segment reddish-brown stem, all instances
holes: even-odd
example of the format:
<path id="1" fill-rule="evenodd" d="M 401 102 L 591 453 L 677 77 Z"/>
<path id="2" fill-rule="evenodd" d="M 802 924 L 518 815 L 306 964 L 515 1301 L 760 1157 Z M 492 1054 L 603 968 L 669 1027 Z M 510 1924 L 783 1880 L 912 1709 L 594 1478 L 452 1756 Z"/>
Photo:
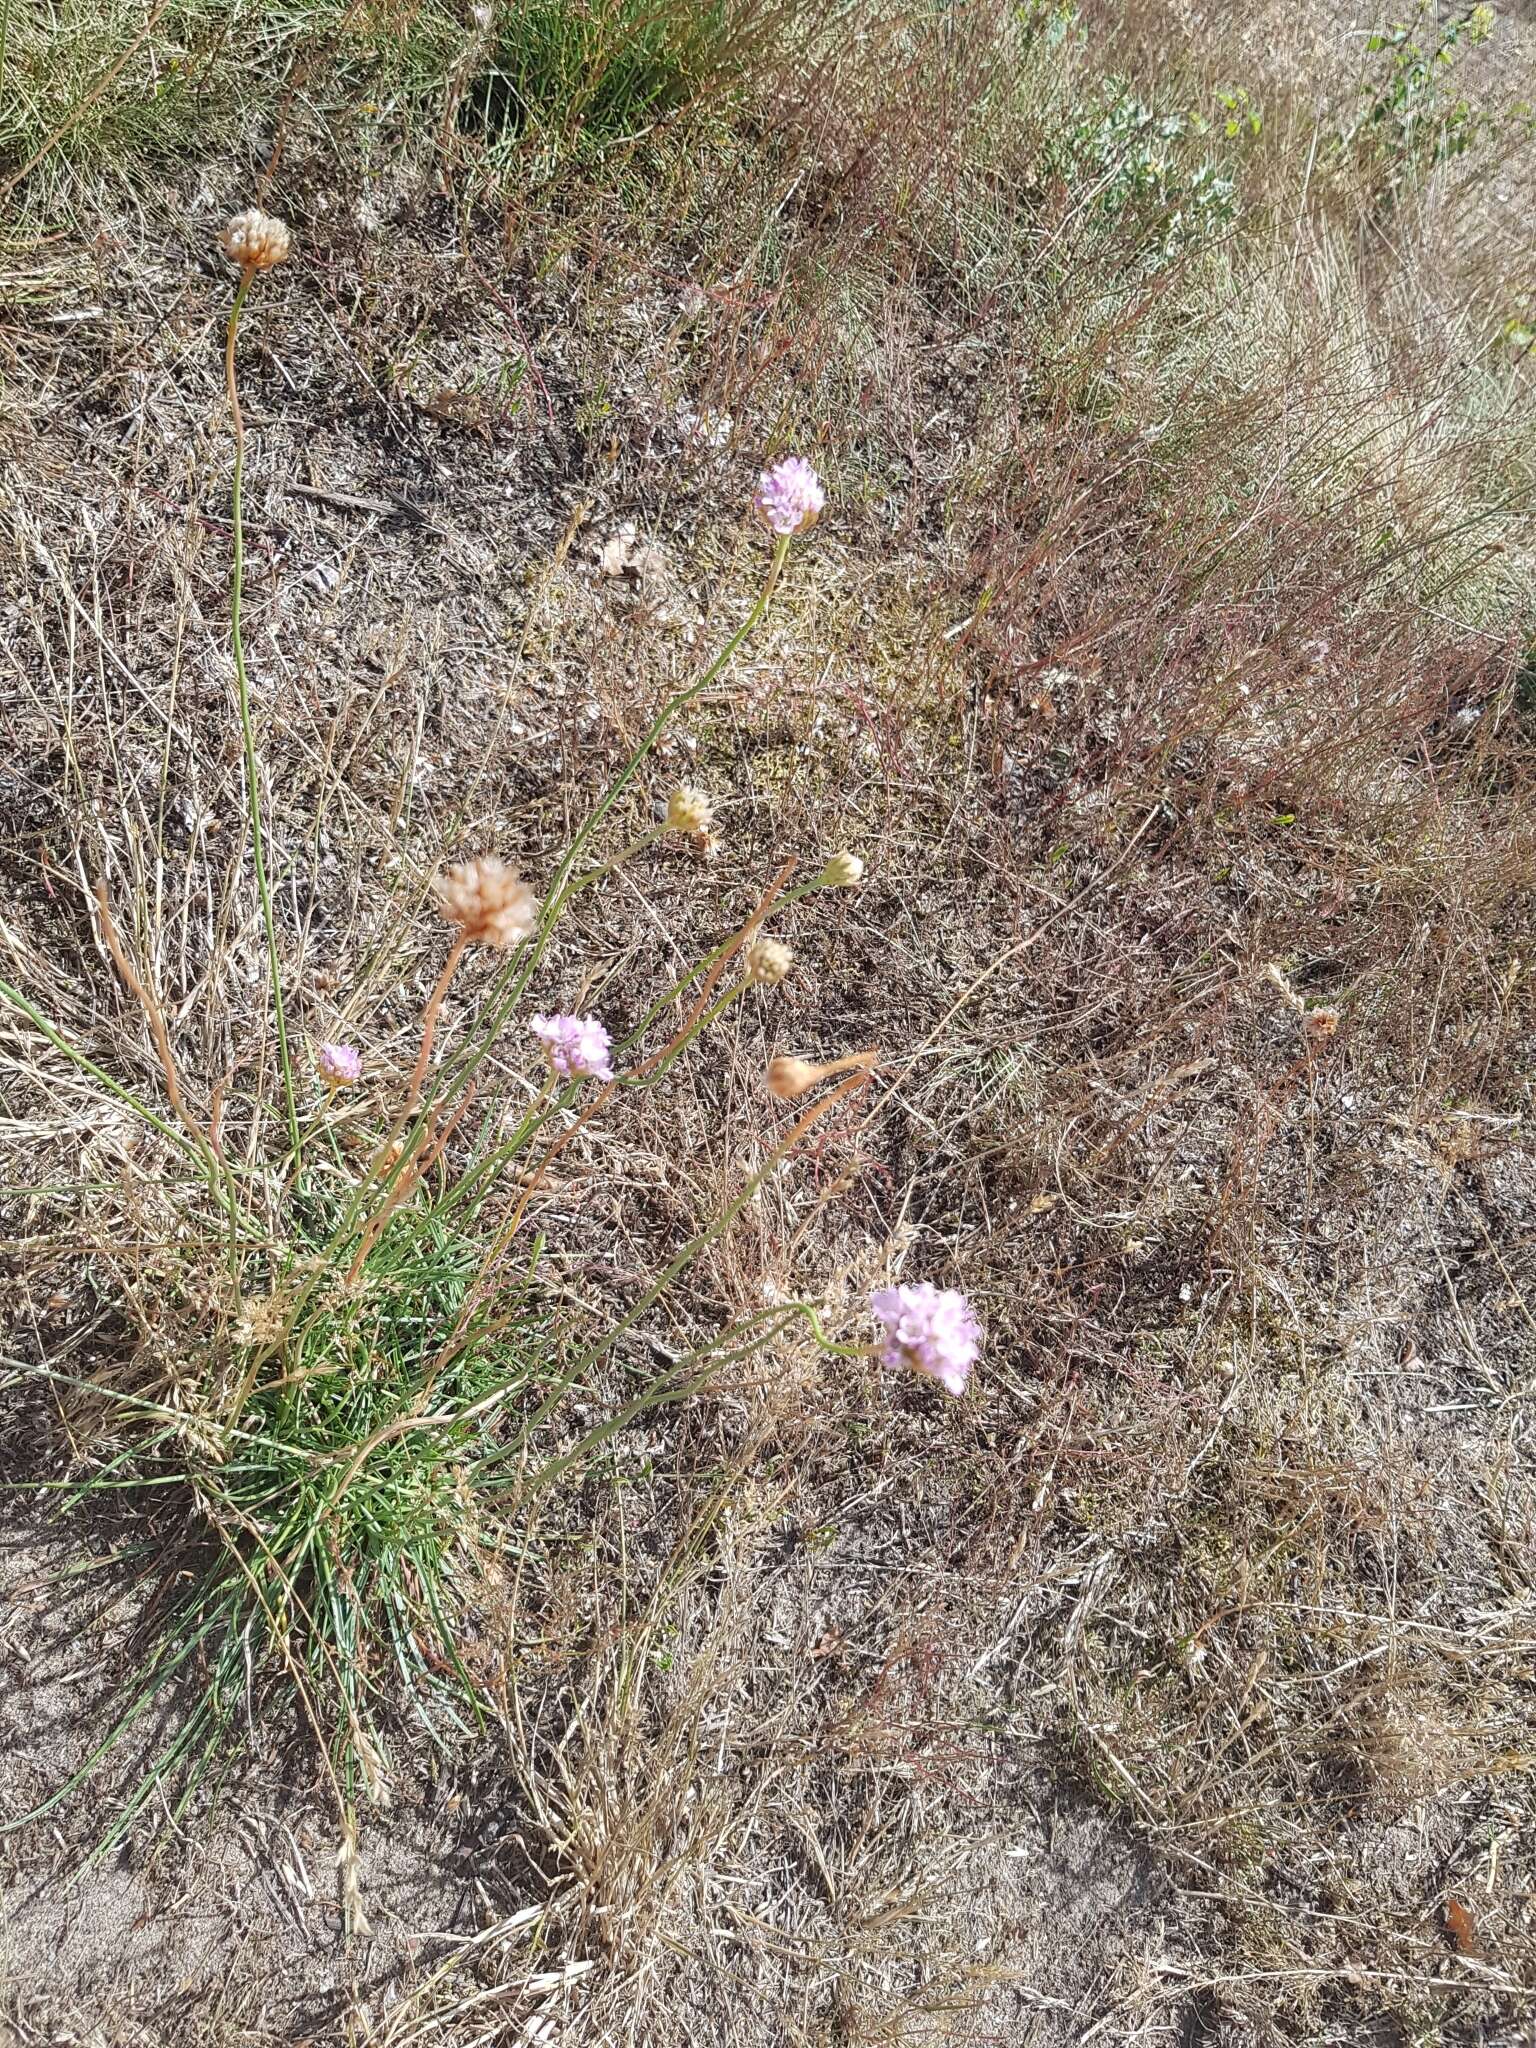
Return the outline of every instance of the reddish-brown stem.
<path id="1" fill-rule="evenodd" d="M 370 1252 L 388 1221 L 409 1192 L 417 1185 L 441 1155 L 455 1128 L 474 1100 L 477 1090 L 472 1082 L 453 1114 L 427 1142 L 416 1159 L 407 1165 L 366 1228 L 348 1275 L 348 1285 L 355 1283 Z"/>
<path id="2" fill-rule="evenodd" d="M 399 1120 L 402 1124 L 416 1106 L 430 1058 L 438 1016 L 449 985 L 469 942 L 468 933 L 461 928 L 453 942 L 441 973 L 424 1011 L 422 1039 Z"/>
<path id="3" fill-rule="evenodd" d="M 813 1085 L 838 1074 L 848 1072 L 857 1068 L 871 1068 L 879 1059 L 879 1047 L 872 1047 L 816 1066 Z"/>
<path id="4" fill-rule="evenodd" d="M 244 436 L 243 414 L 240 407 L 235 369 L 235 354 L 238 330 L 238 309 L 243 303 L 244 295 L 255 273 L 254 266 L 246 265 L 242 270 L 236 298 L 236 314 L 227 324 L 225 358 L 225 379 L 227 399 L 231 410 L 233 431 L 237 450 L 243 450 Z"/>
<path id="5" fill-rule="evenodd" d="M 469 941 L 462 929 L 454 940 L 438 980 L 425 1007 L 421 1043 L 402 1107 L 368 1164 L 361 1185 L 364 1189 L 390 1161 L 392 1150 L 410 1118 L 419 1100 L 434 1040 L 438 1016 L 449 985 Z"/>

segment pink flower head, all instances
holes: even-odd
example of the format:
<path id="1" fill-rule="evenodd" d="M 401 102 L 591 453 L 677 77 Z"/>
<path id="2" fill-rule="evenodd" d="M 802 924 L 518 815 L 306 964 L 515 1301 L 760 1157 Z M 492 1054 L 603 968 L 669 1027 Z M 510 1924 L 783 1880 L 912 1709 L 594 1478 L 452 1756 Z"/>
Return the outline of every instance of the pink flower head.
<path id="1" fill-rule="evenodd" d="M 609 1033 L 595 1017 L 580 1018 L 573 1015 L 533 1016 L 529 1027 L 543 1042 L 555 1075 L 563 1079 L 590 1077 L 606 1082 L 614 1079 L 610 1058 L 611 1044 Z"/>
<path id="2" fill-rule="evenodd" d="M 881 1350 L 882 1363 L 891 1368 L 910 1367 L 938 1381 L 950 1394 L 961 1396 L 979 1352 L 982 1328 L 964 1295 L 953 1289 L 938 1290 L 929 1282 L 876 1290 L 871 1296 L 871 1311 L 886 1328 Z"/>
<path id="3" fill-rule="evenodd" d="M 791 456 L 783 459 L 762 474 L 753 502 L 757 515 L 772 532 L 782 536 L 803 533 L 814 525 L 825 507 L 826 494 L 812 466 L 803 457 Z"/>
<path id="4" fill-rule="evenodd" d="M 316 1064 L 322 1080 L 330 1088 L 352 1085 L 361 1080 L 362 1060 L 358 1049 L 345 1043 L 320 1042 L 316 1049 Z"/>

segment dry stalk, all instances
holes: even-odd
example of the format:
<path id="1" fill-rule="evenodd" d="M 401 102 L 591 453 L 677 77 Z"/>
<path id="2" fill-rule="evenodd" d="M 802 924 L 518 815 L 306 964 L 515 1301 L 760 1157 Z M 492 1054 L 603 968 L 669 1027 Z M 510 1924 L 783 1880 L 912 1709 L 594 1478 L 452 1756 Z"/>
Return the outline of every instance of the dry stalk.
<path id="1" fill-rule="evenodd" d="M 186 1108 L 177 1068 L 160 1008 L 131 965 L 110 913 L 105 880 L 98 880 L 93 890 L 103 935 L 116 968 L 129 991 L 140 1005 L 147 1021 L 172 1110 L 199 1148 L 219 1156 L 217 1145 Z"/>

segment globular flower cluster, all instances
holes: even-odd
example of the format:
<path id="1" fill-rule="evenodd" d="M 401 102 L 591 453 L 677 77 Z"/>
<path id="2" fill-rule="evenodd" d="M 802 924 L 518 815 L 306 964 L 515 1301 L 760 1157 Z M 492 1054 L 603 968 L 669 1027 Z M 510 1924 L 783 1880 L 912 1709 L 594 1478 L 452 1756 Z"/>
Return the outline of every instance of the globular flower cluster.
<path id="1" fill-rule="evenodd" d="M 780 537 L 805 533 L 816 523 L 825 507 L 827 496 L 813 467 L 803 457 L 791 456 L 783 459 L 762 474 L 753 502 L 757 516 L 770 531 Z"/>
<path id="2" fill-rule="evenodd" d="M 596 1017 L 558 1014 L 549 1016 L 537 1015 L 530 1020 L 530 1029 L 543 1042 L 552 1069 L 561 1079 L 592 1078 L 606 1082 L 614 1080 L 610 1034 Z"/>
<path id="3" fill-rule="evenodd" d="M 322 1081 L 331 1089 L 355 1084 L 361 1079 L 363 1058 L 356 1047 L 340 1042 L 320 1042 L 316 1048 L 316 1065 Z"/>
<path id="4" fill-rule="evenodd" d="M 756 940 L 746 948 L 742 959 L 747 982 L 759 986 L 772 986 L 783 980 L 793 961 L 792 949 L 784 942 L 765 937 Z"/>
<path id="5" fill-rule="evenodd" d="M 250 208 L 232 217 L 220 236 L 220 246 L 230 261 L 247 271 L 270 270 L 288 259 L 291 249 L 290 234 L 285 222 L 256 208 Z"/>
<path id="6" fill-rule="evenodd" d="M 964 1295 L 953 1289 L 938 1290 L 928 1282 L 876 1290 L 871 1296 L 871 1309 L 885 1329 L 880 1356 L 888 1368 L 912 1368 L 932 1378 L 956 1397 L 962 1394 L 980 1351 L 981 1326 Z"/>
<path id="7" fill-rule="evenodd" d="M 714 821 L 713 807 L 708 797 L 695 787 L 684 785 L 673 790 L 669 796 L 663 829 L 694 835 L 708 833 Z"/>
<path id="8" fill-rule="evenodd" d="M 845 851 L 831 856 L 824 865 L 817 878 L 818 885 L 827 888 L 851 888 L 859 886 L 864 872 L 864 863 L 861 857 Z"/>
<path id="9" fill-rule="evenodd" d="M 515 870 L 495 856 L 484 856 L 447 869 L 437 884 L 437 900 L 443 916 L 450 922 L 459 925 L 467 940 L 506 950 L 529 936 L 537 921 L 538 903 L 531 889 L 520 879 Z"/>

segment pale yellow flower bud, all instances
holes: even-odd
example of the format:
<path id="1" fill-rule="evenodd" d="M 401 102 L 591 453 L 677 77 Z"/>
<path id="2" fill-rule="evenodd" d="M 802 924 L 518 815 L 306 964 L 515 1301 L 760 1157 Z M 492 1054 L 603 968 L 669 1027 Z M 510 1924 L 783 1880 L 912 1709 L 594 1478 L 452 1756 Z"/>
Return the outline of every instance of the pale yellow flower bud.
<path id="1" fill-rule="evenodd" d="M 460 926 L 469 941 L 506 949 L 527 937 L 537 922 L 538 904 L 531 890 L 508 865 L 495 856 L 485 856 L 448 869 L 435 885 L 439 907 L 445 919 Z"/>
<path id="2" fill-rule="evenodd" d="M 669 796 L 663 829 L 694 835 L 708 834 L 714 820 L 713 808 L 707 796 L 696 788 L 684 785 L 673 790 Z"/>
<path id="3" fill-rule="evenodd" d="M 291 249 L 289 230 L 284 222 L 253 207 L 232 217 L 220 236 L 220 246 L 230 261 L 245 270 L 269 270 L 287 260 Z"/>
<path id="4" fill-rule="evenodd" d="M 792 963 L 793 955 L 789 945 L 771 938 L 759 938 L 746 949 L 743 961 L 747 982 L 761 986 L 772 986 L 783 980 Z"/>
<path id="5" fill-rule="evenodd" d="M 830 857 L 817 878 L 818 886 L 833 888 L 849 888 L 857 886 L 861 881 L 864 870 L 864 862 L 861 858 L 845 850 Z"/>

